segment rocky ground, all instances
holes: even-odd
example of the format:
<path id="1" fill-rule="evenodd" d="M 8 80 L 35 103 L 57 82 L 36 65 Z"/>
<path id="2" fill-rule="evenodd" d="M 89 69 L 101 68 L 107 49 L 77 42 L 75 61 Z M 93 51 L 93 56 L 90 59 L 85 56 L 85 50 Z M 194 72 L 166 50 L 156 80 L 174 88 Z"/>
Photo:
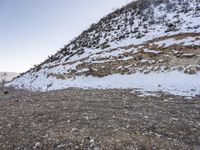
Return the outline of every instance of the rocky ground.
<path id="1" fill-rule="evenodd" d="M 62 150 L 67 149 L 106 149 L 110 150 L 115 149 L 137 149 L 141 150 L 160 149 L 192 149 L 196 150 L 200 149 L 200 97 L 189 99 L 185 97 L 176 96 L 160 93 L 156 96 L 140 96 L 138 92 L 132 92 L 132 90 L 122 90 L 112 89 L 113 90 L 69 89 L 42 93 L 25 91 L 8 88 L 0 87 L 0 149 L 4 150 L 23 149 L 56 149 Z"/>

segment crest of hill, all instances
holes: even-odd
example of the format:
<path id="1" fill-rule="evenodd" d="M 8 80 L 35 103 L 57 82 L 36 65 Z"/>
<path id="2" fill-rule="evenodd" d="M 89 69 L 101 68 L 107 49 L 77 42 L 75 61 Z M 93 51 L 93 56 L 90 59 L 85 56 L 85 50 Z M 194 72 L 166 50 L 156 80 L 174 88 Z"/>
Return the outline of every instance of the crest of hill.
<path id="1" fill-rule="evenodd" d="M 153 4 L 154 8 L 161 4 L 167 4 L 167 8 L 166 6 L 167 11 L 172 11 L 170 10 L 174 7 L 174 3 L 170 3 L 174 0 L 136 0 L 138 1 L 134 1 L 119 9 L 118 9 L 104 17 L 97 23 L 92 24 L 89 29 L 86 30 L 82 32 L 82 33 L 63 48 L 57 52 L 57 53 L 50 56 L 44 61 L 40 64 L 35 66 L 31 69 L 26 72 L 36 69 L 34 70 L 39 70 L 42 65 L 47 63 L 61 59 L 63 56 L 70 55 L 75 55 L 74 51 L 78 51 L 77 54 L 79 54 L 83 52 L 84 51 L 80 51 L 84 48 L 98 48 L 100 47 L 104 49 L 110 46 L 106 43 L 111 42 L 106 40 L 103 42 L 99 43 L 99 37 L 101 32 L 109 32 L 113 29 L 109 29 L 109 25 L 114 22 L 113 20 L 119 16 L 123 14 L 125 14 L 124 19 L 126 23 L 132 25 L 133 23 L 132 21 L 127 19 L 126 16 L 127 13 L 132 12 L 132 15 L 141 15 L 143 20 L 149 19 L 149 23 L 151 24 L 155 24 L 156 22 L 153 18 L 154 12 L 153 7 L 148 7 Z M 184 2 L 183 4 L 182 0 L 175 0 L 175 1 L 183 6 L 183 9 L 180 11 L 185 11 L 185 12 L 189 11 L 189 7 L 187 10 L 187 6 L 188 6 L 190 2 Z M 116 38 L 112 40 L 119 40 L 125 38 L 126 38 L 123 32 L 121 33 L 123 34 L 118 34 Z M 98 33 L 100 34 L 96 37 L 92 37 L 87 35 L 92 32 Z M 140 36 L 143 36 L 137 29 L 133 31 L 131 31 L 137 33 L 137 37 L 135 38 L 140 38 Z M 174 24 L 168 23 L 165 24 L 170 28 L 170 26 L 174 27 Z M 199 6 L 197 5 L 196 11 L 199 11 Z M 119 31 L 121 28 L 120 24 L 117 28 Z M 148 8 L 148 13 L 143 11 Z M 135 13 L 131 11 L 136 10 L 138 11 Z M 107 24 L 106 28 L 102 25 Z M 158 21 L 162 21 L 162 18 L 161 20 Z"/>

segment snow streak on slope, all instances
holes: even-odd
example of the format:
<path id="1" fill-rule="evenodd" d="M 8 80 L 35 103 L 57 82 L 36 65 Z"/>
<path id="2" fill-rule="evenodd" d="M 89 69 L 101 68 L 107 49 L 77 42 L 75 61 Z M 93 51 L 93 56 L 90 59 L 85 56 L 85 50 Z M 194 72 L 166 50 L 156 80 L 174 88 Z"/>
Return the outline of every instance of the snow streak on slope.
<path id="1" fill-rule="evenodd" d="M 141 0 L 132 3 L 123 8 L 116 11 L 103 18 L 96 24 L 94 24 L 87 30 L 57 53 L 49 58 L 45 61 L 22 75 L 9 84 L 16 87 L 37 90 L 47 90 L 60 89 L 70 87 L 91 87 L 95 88 L 99 87 L 106 88 L 143 88 L 147 90 L 162 90 L 171 92 L 176 89 L 184 89 L 179 93 L 199 94 L 198 83 L 195 82 L 199 80 L 200 64 L 200 4 L 193 0 L 184 1 L 180 0 Z M 180 74 L 182 81 L 173 77 L 176 74 Z M 154 80 L 154 76 L 162 80 Z M 147 83 L 141 81 L 148 78 Z M 114 79 L 119 83 L 114 85 Z M 168 79 L 164 80 L 167 75 Z M 165 84 L 167 80 L 169 84 Z M 154 82 L 148 83 L 152 80 Z M 187 89 L 183 88 L 187 86 Z"/>

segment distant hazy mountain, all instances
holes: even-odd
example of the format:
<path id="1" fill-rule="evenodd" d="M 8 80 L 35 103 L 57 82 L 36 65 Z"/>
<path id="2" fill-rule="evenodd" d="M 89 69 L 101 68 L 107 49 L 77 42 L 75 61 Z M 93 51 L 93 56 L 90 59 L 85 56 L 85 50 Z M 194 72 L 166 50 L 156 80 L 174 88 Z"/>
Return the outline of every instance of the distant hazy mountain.
<path id="1" fill-rule="evenodd" d="M 61 50 L 47 59 L 42 63 L 34 67 L 21 75 L 9 84 L 17 88 L 36 90 L 52 90 L 73 87 L 83 88 L 87 87 L 92 88 L 140 88 L 149 91 L 160 91 L 171 92 L 177 94 L 185 94 L 200 95 L 200 9 L 200 5 L 197 1 L 191 0 L 184 1 L 182 0 L 137 0 L 101 19 L 98 23 L 94 24 L 73 40 Z"/>
<path id="2" fill-rule="evenodd" d="M 18 73 L 12 72 L 0 72 L 0 82 L 2 82 L 2 80 L 10 81 L 15 77 L 19 75 Z"/>

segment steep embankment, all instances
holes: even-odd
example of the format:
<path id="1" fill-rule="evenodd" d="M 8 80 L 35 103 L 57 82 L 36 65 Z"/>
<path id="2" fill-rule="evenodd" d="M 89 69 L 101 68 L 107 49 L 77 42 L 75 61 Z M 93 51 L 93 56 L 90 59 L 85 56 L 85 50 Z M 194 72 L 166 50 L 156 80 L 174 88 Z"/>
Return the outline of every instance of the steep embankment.
<path id="1" fill-rule="evenodd" d="M 152 91 L 162 90 L 166 92 L 171 92 L 175 94 L 194 95 L 200 95 L 200 66 L 200 4 L 192 0 L 185 2 L 177 0 L 141 0 L 136 2 L 133 2 L 101 19 L 97 24 L 94 24 L 87 30 L 57 53 L 49 58 L 41 64 L 21 75 L 9 84 L 18 88 L 22 88 L 34 90 L 49 90 L 60 89 L 70 87 L 114 88 L 141 88 Z"/>

